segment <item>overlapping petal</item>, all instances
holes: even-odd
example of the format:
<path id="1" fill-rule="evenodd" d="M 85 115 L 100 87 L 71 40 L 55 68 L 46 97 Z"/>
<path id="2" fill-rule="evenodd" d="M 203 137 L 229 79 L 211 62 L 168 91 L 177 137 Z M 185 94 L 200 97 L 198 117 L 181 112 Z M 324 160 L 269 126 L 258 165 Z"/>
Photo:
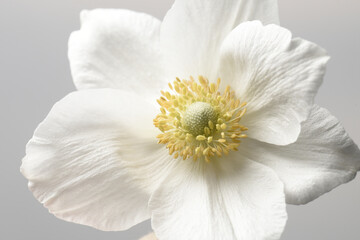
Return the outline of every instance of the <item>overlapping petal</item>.
<path id="1" fill-rule="evenodd" d="M 301 124 L 309 115 L 314 98 L 321 83 L 325 72 L 325 66 L 329 58 L 324 50 L 313 43 L 300 39 L 293 39 L 289 31 L 277 25 L 271 25 L 263 26 L 258 20 L 241 24 L 231 32 L 224 42 L 221 50 L 222 58 L 221 67 L 219 75 L 225 82 L 231 85 L 242 100 L 248 102 L 246 114 L 241 123 L 249 128 L 248 133 L 249 137 L 266 142 L 280 145 L 284 145 L 295 142 L 300 132 Z"/>
<path id="2" fill-rule="evenodd" d="M 124 230 L 144 220 L 149 218 L 148 203 L 150 194 L 157 185 L 157 179 L 161 180 L 157 170 L 161 164 L 165 168 L 168 156 L 167 151 L 161 146 L 156 143 L 155 129 L 152 125 L 154 107 L 136 95 L 121 91 L 109 90 L 87 90 L 71 93 L 55 105 L 49 114 L 36 130 L 33 137 L 28 143 L 25 157 L 21 169 L 22 173 L 29 181 L 29 188 L 37 199 L 55 215 L 61 219 L 91 226 L 103 230 Z M 145 165 L 143 170 L 137 175 L 132 175 L 140 165 Z"/>
<path id="3" fill-rule="evenodd" d="M 187 240 L 209 239 L 214 240 L 261 239 L 278 239 L 282 233 L 286 220 L 285 200 L 283 190 L 283 185 L 274 172 L 270 169 L 258 163 L 244 159 L 223 158 L 209 163 L 184 161 L 171 171 L 151 198 L 149 206 L 152 211 L 152 226 L 158 239 Z"/>
<path id="4" fill-rule="evenodd" d="M 218 66 L 221 43 L 230 32 L 239 24 L 246 21 L 255 20 L 261 20 L 264 24 L 273 23 L 278 24 L 279 21 L 277 0 L 224 0 L 220 1 L 198 0 L 176 0 L 173 6 L 168 12 L 165 17 L 161 29 L 161 41 L 162 49 L 167 58 L 167 68 L 170 72 L 170 76 L 175 77 L 187 78 L 190 74 L 194 76 L 203 75 L 211 79 L 216 76 Z"/>
<path id="5" fill-rule="evenodd" d="M 98 88 L 116 88 L 129 91 L 138 92 L 141 88 L 141 94 L 149 94 L 153 96 L 164 85 L 163 70 L 159 47 L 159 35 L 161 22 L 157 19 L 151 16 L 142 13 L 138 13 L 127 10 L 105 9 L 97 9 L 90 11 L 83 11 L 81 14 L 81 30 L 72 33 L 69 42 L 69 57 L 73 79 L 75 84 L 78 89 Z"/>
<path id="6" fill-rule="evenodd" d="M 259 141 L 248 139 L 242 143 L 239 151 L 251 159 L 262 163 L 272 168 L 284 183 L 287 202 L 291 204 L 304 204 L 311 201 L 341 184 L 345 183 L 353 179 L 360 168 L 360 150 L 350 138 L 336 118 L 331 115 L 328 111 L 315 105 L 312 109 L 310 117 L 302 124 L 302 130 L 298 140 L 294 143 L 287 146 L 278 146 L 259 142 Z"/>

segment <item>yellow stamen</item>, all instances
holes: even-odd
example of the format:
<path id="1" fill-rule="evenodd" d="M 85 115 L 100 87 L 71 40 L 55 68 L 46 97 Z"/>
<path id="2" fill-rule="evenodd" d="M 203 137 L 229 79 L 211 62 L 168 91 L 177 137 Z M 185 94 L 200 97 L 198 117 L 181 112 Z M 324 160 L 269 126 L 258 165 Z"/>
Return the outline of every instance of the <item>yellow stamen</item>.
<path id="1" fill-rule="evenodd" d="M 181 80 L 178 78 L 172 83 L 167 84 L 173 93 L 165 91 L 161 91 L 161 96 L 157 101 L 161 107 L 160 112 L 154 120 L 154 124 L 162 133 L 157 136 L 159 144 L 165 144 L 168 149 L 170 154 L 176 159 L 180 157 L 185 160 L 192 157 L 194 161 L 201 159 L 210 163 L 212 158 L 220 158 L 223 154 L 227 155 L 231 151 L 236 151 L 242 139 L 248 136 L 243 132 L 248 130 L 245 126 L 240 125 L 240 121 L 246 112 L 246 102 L 241 102 L 236 96 L 235 92 L 231 90 L 230 86 L 226 86 L 225 90 L 222 94 L 219 92 L 221 79 L 217 79 L 216 83 L 211 83 L 204 76 L 199 76 L 197 81 L 192 77 L 187 80 Z"/>

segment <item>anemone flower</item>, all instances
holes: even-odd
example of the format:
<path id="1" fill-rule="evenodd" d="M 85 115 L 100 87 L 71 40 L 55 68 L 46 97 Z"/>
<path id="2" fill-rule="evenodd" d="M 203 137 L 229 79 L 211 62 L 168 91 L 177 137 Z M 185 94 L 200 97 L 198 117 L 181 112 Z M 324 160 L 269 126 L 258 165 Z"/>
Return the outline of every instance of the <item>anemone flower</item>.
<path id="1" fill-rule="evenodd" d="M 314 104 L 314 98 L 322 81 L 328 56 L 324 50 L 311 42 L 293 37 L 289 31 L 279 26 L 277 0 L 177 0 L 162 22 L 151 16 L 126 10 L 99 9 L 81 12 L 81 29 L 72 34 L 69 41 L 69 56 L 73 78 L 78 91 L 71 93 L 57 103 L 36 130 L 27 147 L 21 170 L 29 182 L 29 187 L 36 198 L 58 218 L 107 231 L 124 230 L 150 218 L 156 236 L 161 240 L 221 240 L 244 239 L 248 240 L 279 239 L 286 223 L 286 204 L 305 204 L 341 184 L 352 180 L 360 168 L 360 152 L 338 121 L 326 110 Z"/>

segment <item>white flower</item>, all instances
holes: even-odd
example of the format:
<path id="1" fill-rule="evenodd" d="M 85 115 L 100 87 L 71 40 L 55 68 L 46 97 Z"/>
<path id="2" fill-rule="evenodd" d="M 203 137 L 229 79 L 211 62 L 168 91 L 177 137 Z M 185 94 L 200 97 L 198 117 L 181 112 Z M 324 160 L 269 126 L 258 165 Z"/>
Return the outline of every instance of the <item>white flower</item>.
<path id="1" fill-rule="evenodd" d="M 124 230 L 151 217 L 153 230 L 160 240 L 184 240 L 279 239 L 287 219 L 285 204 L 305 204 L 341 184 L 352 180 L 360 168 L 360 151 L 336 119 L 326 110 L 313 104 L 314 97 L 321 83 L 328 58 L 324 50 L 312 43 L 298 38 L 293 39 L 290 32 L 278 25 L 277 0 L 177 0 L 162 22 L 150 16 L 125 10 L 103 10 L 84 11 L 81 15 L 82 28 L 70 36 L 69 55 L 74 83 L 80 91 L 73 92 L 57 103 L 36 130 L 28 145 L 21 169 L 35 197 L 56 216 L 62 219 L 108 231 Z"/>

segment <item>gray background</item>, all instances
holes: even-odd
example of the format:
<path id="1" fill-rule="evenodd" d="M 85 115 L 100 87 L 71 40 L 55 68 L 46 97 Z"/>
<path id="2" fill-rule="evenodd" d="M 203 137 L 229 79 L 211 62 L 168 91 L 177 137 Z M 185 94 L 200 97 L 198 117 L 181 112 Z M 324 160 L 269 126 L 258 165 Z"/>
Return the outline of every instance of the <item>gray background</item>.
<path id="1" fill-rule="evenodd" d="M 79 13 L 81 9 L 104 8 L 126 8 L 149 13 L 161 19 L 172 4 L 172 0 L 63 0 L 59 1 L 43 0 L 0 0 L 0 105 L 1 137 L 0 148 L 2 157 L 0 180 L 1 193 L 0 216 L 0 239 L 35 239 L 39 240 L 58 239 L 135 239 L 150 231 L 150 222 L 145 222 L 125 232 L 103 232 L 87 227 L 58 220 L 36 201 L 27 188 L 27 182 L 18 171 L 26 144 L 36 126 L 46 115 L 53 104 L 74 89 L 70 74 L 67 57 L 67 43 L 70 32 L 79 28 Z M 360 144 L 360 129 L 358 125 L 360 121 L 359 101 L 360 77 L 360 2 L 356 0 L 280 0 L 280 13 L 282 25 L 290 29 L 294 34 L 317 43 L 326 48 L 332 57 L 325 80 L 316 100 L 321 105 L 327 108 L 340 119 L 345 127 L 356 142 Z M 358 176 L 354 181 L 340 187 L 305 206 L 288 206 L 289 220 L 282 239 L 287 240 L 319 239 L 324 240 L 359 240 L 360 190 L 360 180 Z"/>

